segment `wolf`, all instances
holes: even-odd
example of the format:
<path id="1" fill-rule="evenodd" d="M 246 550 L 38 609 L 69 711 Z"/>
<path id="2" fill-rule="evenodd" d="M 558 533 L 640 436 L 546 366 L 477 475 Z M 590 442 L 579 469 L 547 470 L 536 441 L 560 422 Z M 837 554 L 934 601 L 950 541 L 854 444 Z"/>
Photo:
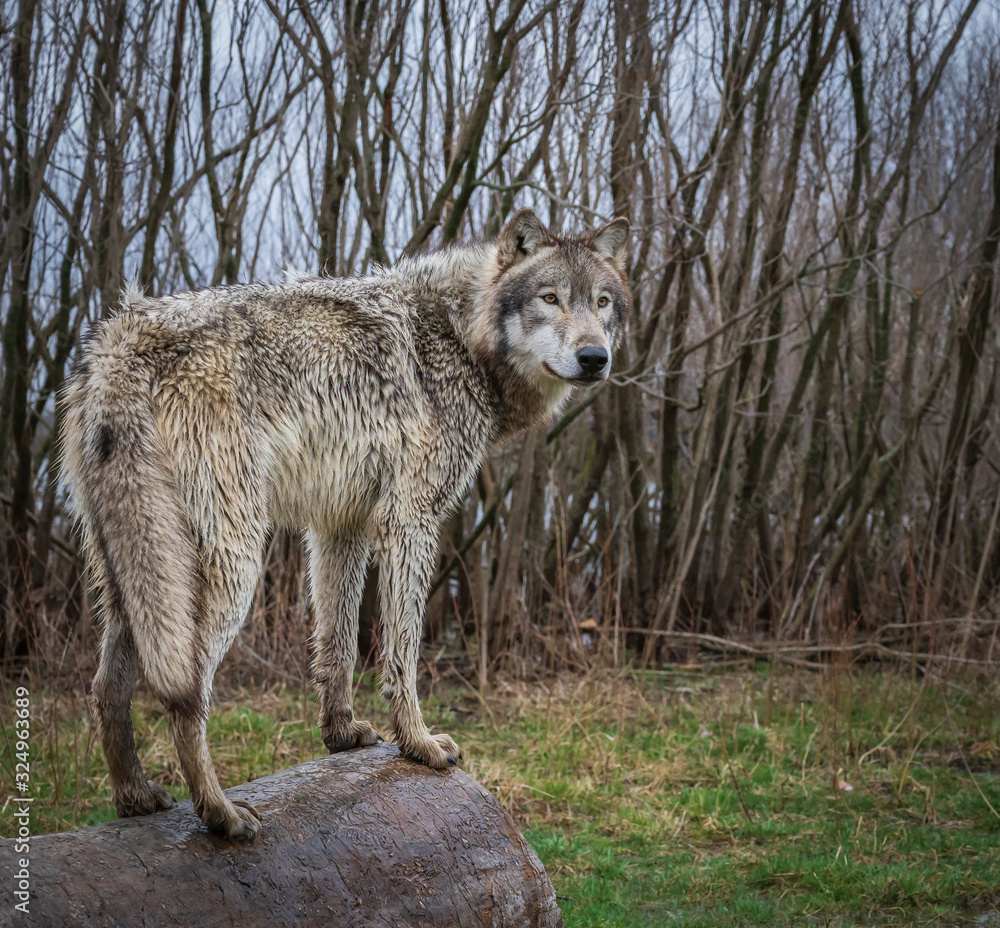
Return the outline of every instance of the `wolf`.
<path id="1" fill-rule="evenodd" d="M 586 234 L 566 236 L 550 231 L 530 209 L 516 211 L 496 239 L 419 255 L 353 280 L 297 277 L 279 285 L 237 285 L 154 298 L 127 289 L 119 311 L 92 327 L 64 393 L 64 463 L 101 618 L 100 658 L 91 697 L 108 766 L 114 804 L 120 816 L 147 814 L 174 804 L 170 793 L 144 777 L 136 752 L 130 706 L 137 667 L 163 705 L 195 810 L 210 831 L 229 839 L 251 839 L 260 831 L 260 815 L 250 804 L 224 796 L 209 755 L 205 731 L 214 674 L 249 612 L 269 532 L 280 527 L 306 532 L 313 617 L 312 667 L 320 704 L 318 724 L 330 753 L 382 740 L 371 723 L 354 718 L 351 701 L 359 606 L 370 556 L 380 565 L 381 686 L 398 746 L 407 757 L 439 769 L 458 762 L 461 750 L 447 734 L 431 734 L 422 718 L 415 686 L 424 605 L 436 560 L 438 528 L 473 480 L 487 453 L 520 431 L 548 421 L 576 386 L 606 380 L 631 300 L 626 273 L 628 222 L 620 217 Z"/>

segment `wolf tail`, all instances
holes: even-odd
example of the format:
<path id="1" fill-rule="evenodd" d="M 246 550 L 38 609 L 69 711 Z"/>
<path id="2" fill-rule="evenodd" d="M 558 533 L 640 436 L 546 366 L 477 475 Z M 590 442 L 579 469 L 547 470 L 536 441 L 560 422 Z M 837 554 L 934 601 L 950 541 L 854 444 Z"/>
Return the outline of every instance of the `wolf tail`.
<path id="1" fill-rule="evenodd" d="M 146 680 L 169 709 L 189 716 L 202 711 L 201 648 L 197 624 L 199 571 L 197 553 L 169 456 L 155 421 L 149 371 L 142 358 L 143 320 L 124 314 L 104 323 L 86 347 L 80 364 L 65 389 L 64 471 L 71 484 L 91 568 L 106 623 L 122 622 L 131 634 Z"/>

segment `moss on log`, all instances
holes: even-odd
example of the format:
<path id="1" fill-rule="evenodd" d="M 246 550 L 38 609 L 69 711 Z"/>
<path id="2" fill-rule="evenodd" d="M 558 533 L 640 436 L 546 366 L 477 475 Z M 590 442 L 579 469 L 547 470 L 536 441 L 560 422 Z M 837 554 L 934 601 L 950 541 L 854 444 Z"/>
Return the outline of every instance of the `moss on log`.
<path id="1" fill-rule="evenodd" d="M 251 845 L 234 845 L 210 835 L 186 802 L 152 816 L 114 821 L 73 832 L 31 838 L 30 915 L 26 918 L 11 905 L 0 913 L 0 923 L 63 926 L 239 926 L 350 928 L 395 926 L 554 928 L 562 924 L 551 883 L 534 853 L 492 794 L 459 769 L 438 772 L 402 758 L 394 746 L 382 745 L 321 758 L 227 791 L 229 796 L 252 802 L 263 815 L 264 833 Z M 9 839 L 0 848 L 3 871 L 12 878 L 18 858 Z"/>

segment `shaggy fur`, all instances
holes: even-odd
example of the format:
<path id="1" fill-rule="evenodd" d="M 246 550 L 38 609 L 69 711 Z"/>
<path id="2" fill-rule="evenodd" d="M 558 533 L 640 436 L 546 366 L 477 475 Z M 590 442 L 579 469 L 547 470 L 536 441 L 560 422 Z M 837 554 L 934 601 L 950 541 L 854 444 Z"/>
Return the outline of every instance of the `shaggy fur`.
<path id="1" fill-rule="evenodd" d="M 143 777 L 134 744 L 129 704 L 137 665 L 166 708 L 176 749 L 199 816 L 211 830 L 231 838 L 252 838 L 261 826 L 255 809 L 224 797 L 208 754 L 205 730 L 214 673 L 246 617 L 260 571 L 266 536 L 276 526 L 306 531 L 314 611 L 314 672 L 321 699 L 319 725 L 331 753 L 380 740 L 374 727 L 352 716 L 350 682 L 357 654 L 357 614 L 370 554 L 380 565 L 382 687 L 400 749 L 411 758 L 438 768 L 458 761 L 460 750 L 450 736 L 429 734 L 416 695 L 416 669 L 425 597 L 435 564 L 439 525 L 467 488 L 489 450 L 519 431 L 546 421 L 575 385 L 605 379 L 629 302 L 624 266 L 628 223 L 619 219 L 584 237 L 566 238 L 550 234 L 530 210 L 521 210 L 494 242 L 449 249 L 356 279 L 297 279 L 280 286 L 242 285 L 157 298 L 126 292 L 121 311 L 93 329 L 65 392 L 65 462 L 102 615 L 103 639 L 93 698 L 119 815 L 144 814 L 169 806 L 173 797 Z"/>

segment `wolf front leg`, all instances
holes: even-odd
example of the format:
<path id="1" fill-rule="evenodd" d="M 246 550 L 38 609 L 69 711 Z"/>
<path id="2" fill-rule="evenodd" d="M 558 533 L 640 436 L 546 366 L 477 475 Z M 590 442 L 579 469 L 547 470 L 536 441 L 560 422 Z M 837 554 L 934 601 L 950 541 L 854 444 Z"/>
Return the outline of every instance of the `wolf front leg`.
<path id="1" fill-rule="evenodd" d="M 442 768 L 458 762 L 462 753 L 455 741 L 446 734 L 432 735 L 423 720 L 416 691 L 416 670 L 426 597 L 436 556 L 437 539 L 435 527 L 415 521 L 405 525 L 400 519 L 394 519 L 380 533 L 380 578 L 379 595 L 382 620 L 382 647 L 383 651 L 382 692 L 388 702 L 396 740 L 403 754 L 431 767 Z"/>
<path id="2" fill-rule="evenodd" d="M 319 723 L 324 743 L 331 753 L 374 744 L 383 739 L 369 722 L 356 720 L 352 711 L 352 674 L 357 660 L 358 614 L 369 558 L 369 542 L 363 533 L 325 532 L 314 529 L 308 534 L 309 572 L 315 619 L 313 638 L 313 673 L 320 697 Z"/>

